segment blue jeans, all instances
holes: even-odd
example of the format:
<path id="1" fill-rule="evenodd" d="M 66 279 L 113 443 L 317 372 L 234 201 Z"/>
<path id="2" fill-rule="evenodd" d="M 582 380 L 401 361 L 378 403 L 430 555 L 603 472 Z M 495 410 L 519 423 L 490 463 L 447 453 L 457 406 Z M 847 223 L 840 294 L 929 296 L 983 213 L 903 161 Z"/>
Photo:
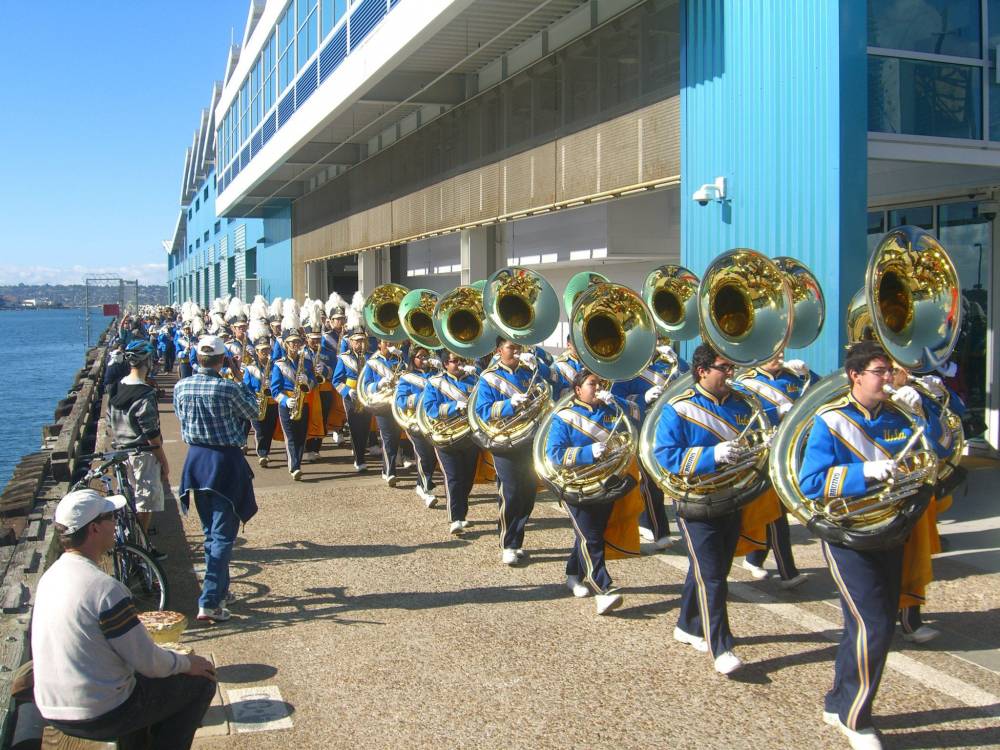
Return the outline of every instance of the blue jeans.
<path id="1" fill-rule="evenodd" d="M 207 609 L 214 609 L 221 606 L 229 589 L 229 565 L 233 547 L 239 527 L 239 520 L 230 501 L 214 493 L 201 491 L 195 493 L 195 505 L 201 521 L 204 535 L 205 573 L 199 607 Z"/>

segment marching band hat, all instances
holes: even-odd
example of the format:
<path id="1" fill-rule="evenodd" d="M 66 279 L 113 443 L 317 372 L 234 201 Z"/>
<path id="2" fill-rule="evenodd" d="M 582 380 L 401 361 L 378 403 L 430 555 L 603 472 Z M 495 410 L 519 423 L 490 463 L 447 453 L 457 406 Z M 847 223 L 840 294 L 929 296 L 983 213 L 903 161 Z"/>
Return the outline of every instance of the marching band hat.
<path id="1" fill-rule="evenodd" d="M 364 327 L 360 326 L 350 329 L 346 334 L 349 339 L 357 338 L 359 337 L 367 339 L 368 334 Z"/>
<path id="2" fill-rule="evenodd" d="M 288 328 L 283 331 L 282 335 L 282 339 L 286 342 L 296 339 L 301 341 L 303 336 L 301 330 L 297 328 Z"/>
<path id="3" fill-rule="evenodd" d="M 266 334 L 258 336 L 254 341 L 253 344 L 255 348 L 264 347 L 270 347 L 272 343 L 271 337 Z"/>
<path id="4" fill-rule="evenodd" d="M 199 338 L 197 345 L 197 353 L 204 356 L 218 356 L 226 353 L 226 349 L 224 341 L 219 336 L 211 335 L 206 335 Z"/>
<path id="5" fill-rule="evenodd" d="M 345 307 L 338 305 L 335 306 L 331 307 L 328 317 L 332 319 L 333 318 L 346 318 Z"/>

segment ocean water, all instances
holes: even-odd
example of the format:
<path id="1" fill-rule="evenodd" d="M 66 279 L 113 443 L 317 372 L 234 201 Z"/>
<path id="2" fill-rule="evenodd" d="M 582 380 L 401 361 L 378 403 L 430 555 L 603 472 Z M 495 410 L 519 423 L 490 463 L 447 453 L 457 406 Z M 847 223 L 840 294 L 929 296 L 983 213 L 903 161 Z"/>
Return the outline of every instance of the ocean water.
<path id="1" fill-rule="evenodd" d="M 83 309 L 62 310 L 0 311 L 0 359 L 6 376 L 0 382 L 0 492 L 7 483 L 15 466 L 23 455 L 37 450 L 41 443 L 41 427 L 52 422 L 55 406 L 65 396 L 78 370 L 83 367 L 86 348 L 85 318 Z M 95 340 L 111 320 L 100 315 L 94 310 L 91 319 L 92 336 Z"/>

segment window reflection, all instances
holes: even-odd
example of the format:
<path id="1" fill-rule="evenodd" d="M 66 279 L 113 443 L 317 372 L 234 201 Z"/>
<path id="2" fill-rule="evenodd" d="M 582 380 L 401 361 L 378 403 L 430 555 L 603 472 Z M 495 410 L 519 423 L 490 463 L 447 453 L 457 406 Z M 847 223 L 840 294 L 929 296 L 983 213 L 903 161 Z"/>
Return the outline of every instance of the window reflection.
<path id="1" fill-rule="evenodd" d="M 980 57 L 980 0 L 869 0 L 868 41 L 869 46 L 965 57 Z"/>

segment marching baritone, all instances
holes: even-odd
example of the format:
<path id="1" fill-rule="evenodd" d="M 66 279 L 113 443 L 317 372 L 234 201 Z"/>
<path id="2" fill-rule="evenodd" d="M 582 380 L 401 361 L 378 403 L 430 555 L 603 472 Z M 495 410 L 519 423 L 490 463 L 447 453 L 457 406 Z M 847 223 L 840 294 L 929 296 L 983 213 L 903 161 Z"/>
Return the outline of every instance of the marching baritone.
<path id="1" fill-rule="evenodd" d="M 176 359 L 178 363 L 179 372 L 178 379 L 182 379 L 191 376 L 193 372 L 190 360 L 191 352 L 194 348 L 194 339 L 191 333 L 192 325 L 190 321 L 184 320 L 180 329 L 176 335 L 175 345 Z"/>
<path id="2" fill-rule="evenodd" d="M 546 455 L 553 465 L 565 467 L 591 466 L 609 451 L 608 442 L 619 419 L 628 419 L 626 405 L 603 387 L 602 380 L 595 374 L 582 368 L 570 383 L 574 393 L 573 402 L 553 414 L 545 447 Z M 639 554 L 635 522 L 641 503 L 633 487 L 632 491 L 612 502 L 580 504 L 565 504 L 570 516 L 574 532 L 574 543 L 566 565 L 567 585 L 576 597 L 585 597 L 594 589 L 597 615 L 602 615 L 621 606 L 623 598 L 620 592 L 612 587 L 612 580 L 606 565 L 606 547 L 612 542 L 607 537 L 612 514 L 631 501 L 635 506 L 635 513 L 626 513 L 628 526 L 634 541 L 631 545 L 614 545 L 620 556 Z"/>
<path id="3" fill-rule="evenodd" d="M 655 357 L 645 369 L 630 380 L 615 382 L 611 389 L 612 393 L 624 399 L 639 410 L 640 422 L 675 376 L 689 371 L 689 365 L 673 351 L 668 339 L 661 337 L 657 344 Z M 649 475 L 645 467 L 640 465 L 640 490 L 645 506 L 639 518 L 639 534 L 643 540 L 653 542 L 657 549 L 665 549 L 673 543 L 666 511 L 663 491 Z"/>
<path id="4" fill-rule="evenodd" d="M 387 389 L 395 389 L 395 381 L 402 367 L 401 350 L 394 344 L 385 340 L 379 340 L 378 351 L 367 360 L 367 369 L 362 370 L 362 380 L 359 385 L 370 396 Z M 391 413 L 375 414 L 380 439 L 383 465 L 382 479 L 392 488 L 396 483 L 396 471 L 401 435 L 401 430 Z"/>
<path id="5" fill-rule="evenodd" d="M 910 421 L 884 389 L 894 375 L 893 363 L 882 347 L 873 341 L 863 341 L 850 346 L 844 365 L 851 389 L 849 395 L 823 408 L 814 416 L 799 474 L 799 486 L 806 497 L 815 499 L 860 496 L 871 490 L 871 486 L 891 478 L 894 470 L 894 457 L 908 442 L 913 431 Z M 822 541 L 822 549 L 840 596 L 845 629 L 837 650 L 833 687 L 826 693 L 823 720 L 839 728 L 854 748 L 881 748 L 881 743 L 872 725 L 872 704 L 877 692 L 893 636 L 901 585 L 903 545 L 866 552 Z M 940 426 L 933 420 L 927 423 L 927 437 L 940 456 Z"/>
<path id="6" fill-rule="evenodd" d="M 271 372 L 270 388 L 272 396 L 278 404 L 278 414 L 285 442 L 289 468 L 292 478 L 297 481 L 301 480 L 301 462 L 307 436 L 310 408 L 306 397 L 316 384 L 315 377 L 303 351 L 303 337 L 296 327 L 289 327 L 284 330 L 285 355 L 274 362 Z"/>
<path id="7" fill-rule="evenodd" d="M 368 344 L 368 335 L 363 327 L 358 326 L 348 330 L 344 337 L 348 343 L 349 350 L 339 354 L 333 377 L 333 385 L 341 396 L 347 416 L 354 459 L 354 467 L 357 472 L 367 471 L 366 455 L 371 426 L 371 415 L 360 407 L 357 396 L 358 380 L 365 363 Z"/>
<path id="8" fill-rule="evenodd" d="M 422 346 L 413 346 L 411 350 L 411 360 L 409 369 L 400 376 L 396 389 L 395 400 L 398 408 L 407 411 L 414 411 L 422 399 L 430 373 L 428 369 L 429 350 Z M 418 478 L 415 491 L 429 509 L 436 504 L 437 499 L 433 492 L 435 485 L 432 477 L 437 466 L 437 460 L 432 443 L 416 430 L 409 430 L 408 434 L 416 455 L 416 465 Z"/>
<path id="9" fill-rule="evenodd" d="M 523 547 L 525 525 L 534 507 L 537 490 L 537 478 L 532 461 L 530 441 L 512 451 L 494 454 L 494 465 L 497 477 L 499 513 L 499 532 L 502 564 L 515 565 L 526 557 Z M 476 401 L 477 416 L 484 421 L 510 418 L 531 397 L 526 393 L 534 378 L 550 378 L 548 367 L 533 354 L 522 351 L 522 345 L 498 336 L 496 351 L 497 363 L 482 373 L 478 397 Z"/>
<path id="10" fill-rule="evenodd" d="M 691 363 L 694 385 L 665 405 L 655 434 L 654 455 L 659 465 L 668 472 L 679 475 L 696 475 L 713 473 L 738 460 L 738 446 L 735 439 L 752 419 L 752 410 L 746 401 L 733 396 L 727 380 L 732 377 L 735 368 L 709 345 L 701 344 L 694 352 Z M 678 624 L 674 630 L 674 638 L 712 656 L 716 672 L 729 675 L 744 664 L 733 652 L 734 642 L 727 614 L 727 580 L 740 534 L 741 510 L 737 510 L 705 520 L 677 518 L 686 544 L 690 566 L 683 587 Z"/>
<path id="11" fill-rule="evenodd" d="M 256 419 L 251 422 L 256 436 L 256 453 L 260 467 L 267 467 L 271 445 L 278 420 L 278 406 L 271 394 L 270 387 L 272 363 L 270 357 L 272 343 L 269 335 L 265 333 L 266 329 L 262 325 L 260 335 L 253 341 L 255 356 L 245 364 L 243 371 L 243 384 L 258 401 L 259 410 L 263 399 L 264 420 Z"/>
<path id="12" fill-rule="evenodd" d="M 771 425 L 777 426 L 808 386 L 820 380 L 818 375 L 810 370 L 805 362 L 799 359 L 783 361 L 783 353 L 779 353 L 775 358 L 744 373 L 738 380 L 741 385 L 758 397 Z M 784 506 L 776 498 L 778 517 L 766 525 L 766 547 L 750 551 L 745 557 L 743 565 L 758 580 L 767 578 L 768 574 L 763 565 L 769 551 L 773 550 L 782 588 L 790 589 L 802 584 L 808 577 L 808 573 L 800 573 L 795 564 L 790 538 L 790 530 Z"/>
<path id="13" fill-rule="evenodd" d="M 423 392 L 423 407 L 428 416 L 436 420 L 467 420 L 468 399 L 478 380 L 477 370 L 469 361 L 454 353 L 448 351 L 444 365 L 444 373 L 430 376 Z M 480 450 L 471 439 L 466 438 L 452 445 L 435 449 L 445 480 L 447 507 L 451 534 L 458 535 L 467 527 L 468 499 L 474 482 Z"/>
<path id="14" fill-rule="evenodd" d="M 307 350 L 306 354 L 316 382 L 324 434 L 333 408 L 334 392 L 332 384 L 332 378 L 336 362 L 335 357 L 332 352 L 323 348 L 323 335 L 319 329 L 306 331 Z M 313 461 L 318 460 L 323 441 L 323 436 L 307 437 L 305 452 L 303 456 L 304 460 Z"/>

